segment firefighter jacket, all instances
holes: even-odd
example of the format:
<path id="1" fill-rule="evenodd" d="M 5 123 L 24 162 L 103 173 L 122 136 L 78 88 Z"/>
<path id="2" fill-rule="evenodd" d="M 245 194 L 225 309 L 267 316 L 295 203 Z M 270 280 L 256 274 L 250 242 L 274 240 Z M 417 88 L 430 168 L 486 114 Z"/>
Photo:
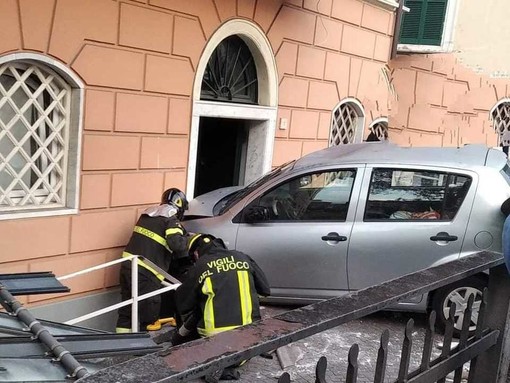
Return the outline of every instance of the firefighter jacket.
<path id="1" fill-rule="evenodd" d="M 186 254 L 187 239 L 185 230 L 180 224 L 176 216 L 160 215 L 144 212 L 140 217 L 137 222 L 130 239 L 122 256 L 135 255 L 143 256 L 151 261 L 168 273 L 170 264 L 174 258 L 175 259 L 182 254 Z M 153 274 L 162 281 L 165 278 L 156 271 L 139 259 L 139 266 L 149 272 Z"/>
<path id="2" fill-rule="evenodd" d="M 221 240 L 213 240 L 212 244 L 203 253 L 192 268 L 188 272 L 186 279 L 176 292 L 177 309 L 185 323 L 185 328 L 190 329 L 190 318 L 195 318 L 196 327 L 200 336 L 209 336 L 241 326 L 246 325 L 260 319 L 260 312 L 258 295 L 267 296 L 271 294 L 268 282 L 264 273 L 251 257 L 241 252 L 225 249 L 221 244 Z"/>

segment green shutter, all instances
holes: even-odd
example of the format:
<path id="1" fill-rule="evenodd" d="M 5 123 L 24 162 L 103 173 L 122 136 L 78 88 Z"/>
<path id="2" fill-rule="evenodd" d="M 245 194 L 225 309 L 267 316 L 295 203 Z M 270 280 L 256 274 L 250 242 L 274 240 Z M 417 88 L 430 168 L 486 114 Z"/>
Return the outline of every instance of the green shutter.
<path id="1" fill-rule="evenodd" d="M 441 45 L 447 6 L 447 0 L 406 0 L 404 5 L 410 8 L 410 12 L 404 13 L 401 28 L 399 42 L 404 44 L 427 45 Z"/>
<path id="2" fill-rule="evenodd" d="M 422 44 L 427 45 L 441 45 L 442 38 L 447 5 L 447 0 L 427 0 L 427 5 L 425 15 L 425 21 L 423 31 L 422 40 Z"/>
<path id="3" fill-rule="evenodd" d="M 404 5 L 410 9 L 410 12 L 404 12 L 401 27 L 400 38 L 399 42 L 407 44 L 419 44 L 420 30 L 421 23 L 424 18 L 423 14 L 424 6 L 425 5 L 423 0 L 406 0 Z"/>

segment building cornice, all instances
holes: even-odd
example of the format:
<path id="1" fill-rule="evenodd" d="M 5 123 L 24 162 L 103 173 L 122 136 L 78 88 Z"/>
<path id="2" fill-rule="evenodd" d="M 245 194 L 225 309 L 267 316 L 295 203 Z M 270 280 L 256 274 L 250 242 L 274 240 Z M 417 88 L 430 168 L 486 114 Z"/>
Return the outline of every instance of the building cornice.
<path id="1" fill-rule="evenodd" d="M 394 0 L 363 0 L 366 2 L 376 5 L 385 9 L 393 11 L 399 7 L 399 5 L 398 1 Z"/>

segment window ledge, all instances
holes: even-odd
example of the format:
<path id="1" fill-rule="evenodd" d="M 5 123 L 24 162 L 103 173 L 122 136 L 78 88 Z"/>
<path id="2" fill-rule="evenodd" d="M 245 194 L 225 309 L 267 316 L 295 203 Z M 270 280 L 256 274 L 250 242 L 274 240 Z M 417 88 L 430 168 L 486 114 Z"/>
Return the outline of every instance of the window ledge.
<path id="1" fill-rule="evenodd" d="M 365 0 L 366 2 L 371 3 L 375 5 L 379 6 L 385 9 L 392 10 L 392 11 L 398 8 L 399 7 L 399 3 L 395 0 Z"/>
<path id="2" fill-rule="evenodd" d="M 56 216 L 70 215 L 74 215 L 78 214 L 78 209 L 74 208 L 59 208 L 61 209 L 35 210 L 31 210 L 15 212 L 6 212 L 0 213 L 0 221 L 5 220 L 11 220 L 27 218 L 47 217 Z"/>
<path id="3" fill-rule="evenodd" d="M 410 53 L 449 53 L 453 51 L 452 46 L 451 48 L 450 44 L 439 46 L 423 45 L 405 44 L 397 44 L 397 52 Z"/>

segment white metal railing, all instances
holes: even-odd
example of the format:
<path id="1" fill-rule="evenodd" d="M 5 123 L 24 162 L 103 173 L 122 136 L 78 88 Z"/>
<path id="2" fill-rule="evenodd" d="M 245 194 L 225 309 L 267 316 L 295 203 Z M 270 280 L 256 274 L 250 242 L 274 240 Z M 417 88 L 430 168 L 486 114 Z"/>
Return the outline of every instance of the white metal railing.
<path id="1" fill-rule="evenodd" d="M 139 332 L 138 319 L 138 302 L 143 300 L 175 289 L 180 286 L 180 283 L 171 283 L 166 281 L 162 281 L 163 288 L 138 296 L 138 260 L 139 256 L 135 255 L 130 255 L 125 257 L 76 272 L 56 278 L 60 281 L 69 279 L 102 269 L 127 261 L 131 261 L 131 299 L 112 305 L 64 322 L 66 324 L 73 325 L 118 309 L 131 304 L 131 332 Z"/>

